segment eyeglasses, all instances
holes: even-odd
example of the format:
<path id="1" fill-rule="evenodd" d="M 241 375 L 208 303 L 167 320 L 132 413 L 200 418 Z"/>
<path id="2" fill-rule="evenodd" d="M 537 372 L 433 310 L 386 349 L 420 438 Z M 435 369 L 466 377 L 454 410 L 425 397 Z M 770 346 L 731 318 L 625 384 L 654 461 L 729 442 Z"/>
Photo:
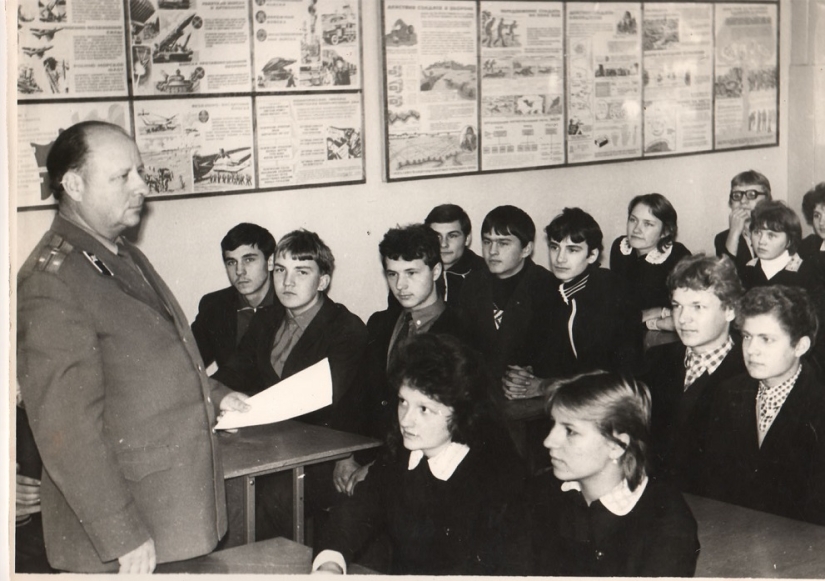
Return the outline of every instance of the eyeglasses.
<path id="1" fill-rule="evenodd" d="M 747 199 L 752 201 L 757 199 L 759 196 L 763 196 L 767 195 L 766 193 L 758 190 L 750 189 L 752 190 L 740 191 L 730 191 L 730 201 L 741 201 L 743 197 L 747 197 Z"/>

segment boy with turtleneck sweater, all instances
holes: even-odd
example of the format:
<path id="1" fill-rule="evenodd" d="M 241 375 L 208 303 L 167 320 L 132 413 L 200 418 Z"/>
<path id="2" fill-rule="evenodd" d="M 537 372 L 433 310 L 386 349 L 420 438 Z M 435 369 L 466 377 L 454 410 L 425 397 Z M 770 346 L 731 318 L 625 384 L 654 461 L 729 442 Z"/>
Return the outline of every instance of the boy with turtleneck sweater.
<path id="1" fill-rule="evenodd" d="M 550 270 L 554 277 L 551 283 L 551 316 L 544 340 L 543 356 L 532 374 L 525 370 L 511 367 L 505 376 L 505 393 L 512 399 L 526 398 L 538 395 L 546 384 L 557 379 L 596 369 L 604 369 L 631 373 L 637 368 L 641 354 L 642 339 L 639 326 L 640 312 L 636 308 L 625 286 L 610 270 L 599 268 L 603 236 L 601 229 L 593 217 L 579 208 L 566 208 L 545 228 L 550 258 Z"/>

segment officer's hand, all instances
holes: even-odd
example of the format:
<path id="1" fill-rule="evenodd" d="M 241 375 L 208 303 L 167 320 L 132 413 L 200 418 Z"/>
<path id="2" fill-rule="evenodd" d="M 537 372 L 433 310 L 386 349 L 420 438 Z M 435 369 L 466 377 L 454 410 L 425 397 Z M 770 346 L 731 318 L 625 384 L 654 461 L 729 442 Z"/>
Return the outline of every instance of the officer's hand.
<path id="1" fill-rule="evenodd" d="M 16 474 L 16 504 L 15 509 L 16 523 L 24 520 L 30 515 L 40 512 L 40 480 Z"/>
<path id="2" fill-rule="evenodd" d="M 156 555 L 154 541 L 150 538 L 137 548 L 122 556 L 118 560 L 120 565 L 119 574 L 145 574 L 152 573 L 156 566 Z"/>

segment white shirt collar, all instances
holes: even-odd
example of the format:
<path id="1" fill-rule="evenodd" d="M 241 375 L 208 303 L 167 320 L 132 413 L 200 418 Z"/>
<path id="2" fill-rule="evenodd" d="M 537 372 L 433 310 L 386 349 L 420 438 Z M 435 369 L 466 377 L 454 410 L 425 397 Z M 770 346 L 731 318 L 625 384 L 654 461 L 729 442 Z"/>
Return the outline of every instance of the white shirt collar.
<path id="1" fill-rule="evenodd" d="M 654 264 L 660 264 L 665 262 L 671 254 L 673 247 L 671 243 L 663 252 L 656 248 L 646 254 L 644 258 L 647 263 Z M 630 255 L 634 248 L 630 244 L 627 235 L 620 240 L 620 250 L 623 255 Z"/>
<path id="2" fill-rule="evenodd" d="M 428 463 L 431 473 L 439 480 L 446 481 L 451 477 L 470 449 L 467 445 L 454 442 L 451 442 L 447 447 L 435 456 L 428 459 Z M 413 450 L 410 455 L 408 465 L 408 470 L 413 470 L 419 465 L 425 454 L 420 450 Z"/>
<path id="3" fill-rule="evenodd" d="M 767 278 L 770 279 L 783 269 L 790 262 L 791 258 L 790 253 L 786 250 L 775 258 L 770 260 L 760 259 L 760 267 Z"/>
<path id="4" fill-rule="evenodd" d="M 623 516 L 627 514 L 635 507 L 642 495 L 648 482 L 646 475 L 634 491 L 630 490 L 626 479 L 624 479 L 615 487 L 610 491 L 598 499 L 604 507 L 616 516 Z M 581 492 L 581 487 L 578 481 L 568 481 L 563 483 L 561 487 L 562 491 L 576 490 Z"/>

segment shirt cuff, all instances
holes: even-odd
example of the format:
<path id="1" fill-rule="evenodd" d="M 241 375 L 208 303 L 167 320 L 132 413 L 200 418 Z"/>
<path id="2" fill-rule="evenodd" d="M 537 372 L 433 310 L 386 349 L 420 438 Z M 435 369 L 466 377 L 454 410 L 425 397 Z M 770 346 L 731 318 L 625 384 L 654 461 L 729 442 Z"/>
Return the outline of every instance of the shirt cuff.
<path id="1" fill-rule="evenodd" d="M 322 550 L 316 557 L 313 562 L 311 571 L 314 572 L 318 570 L 320 566 L 328 562 L 334 563 L 340 566 L 344 574 L 346 574 L 347 570 L 345 559 L 340 552 L 332 550 Z"/>

